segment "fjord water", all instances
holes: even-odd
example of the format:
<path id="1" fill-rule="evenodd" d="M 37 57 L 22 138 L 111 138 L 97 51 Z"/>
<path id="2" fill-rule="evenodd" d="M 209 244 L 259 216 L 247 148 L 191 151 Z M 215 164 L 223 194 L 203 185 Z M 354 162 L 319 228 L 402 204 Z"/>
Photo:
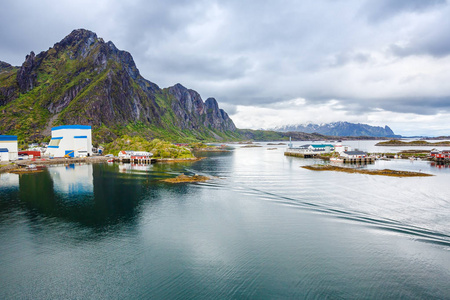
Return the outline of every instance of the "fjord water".
<path id="1" fill-rule="evenodd" d="M 282 147 L 271 151 L 266 144 L 259 148 L 243 148 L 236 146 L 232 152 L 204 154 L 209 157 L 199 162 L 142 166 L 108 164 L 53 166 L 38 174 L 1 174 L 0 179 L 0 299 L 103 298 L 147 299 L 226 298 L 327 298 L 383 299 L 390 298 L 421 299 L 448 299 L 450 294 L 450 168 L 437 167 L 425 161 L 396 160 L 379 162 L 369 167 L 420 171 L 437 175 L 432 177 L 401 178 L 327 172 L 314 172 L 299 167 L 321 161 L 284 157 Z M 159 181 L 181 173 L 214 176 L 213 180 L 202 183 L 172 185 Z"/>

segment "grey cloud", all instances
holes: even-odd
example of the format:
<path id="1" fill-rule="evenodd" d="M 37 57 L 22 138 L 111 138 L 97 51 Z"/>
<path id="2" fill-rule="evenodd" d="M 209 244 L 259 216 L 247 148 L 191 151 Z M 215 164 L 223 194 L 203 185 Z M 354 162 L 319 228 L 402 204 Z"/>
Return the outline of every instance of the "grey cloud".
<path id="1" fill-rule="evenodd" d="M 363 5 L 361 9 L 361 13 L 365 15 L 370 22 L 380 22 L 391 18 L 397 15 L 402 13 L 409 12 L 419 13 L 446 4 L 446 0 L 369 0 Z"/>
<path id="2" fill-rule="evenodd" d="M 357 114 L 373 112 L 380 108 L 391 111 L 430 114 L 449 110 L 448 98 L 439 96 L 448 94 L 446 72 L 433 70 L 432 63 L 450 53 L 449 33 L 450 29 L 449 8 L 444 0 L 371 0 L 361 4 L 359 0 L 336 1 L 325 0 L 309 1 L 238 1 L 174 0 L 96 1 L 82 0 L 70 2 L 47 0 L 32 2 L 21 0 L 4 0 L 1 11 L 6 11 L 0 20 L 0 60 L 20 65 L 28 52 L 45 50 L 76 28 L 84 28 L 94 31 L 106 41 L 111 39 L 118 48 L 131 53 L 142 75 L 163 88 L 178 82 L 199 92 L 203 98 L 214 97 L 221 103 L 225 102 L 231 115 L 238 105 L 271 107 L 280 102 L 298 98 L 307 98 L 307 105 L 327 105 L 332 98 L 339 101 L 335 108 Z M 405 74 L 401 63 L 405 58 L 411 60 L 411 55 L 426 55 L 418 66 L 430 64 L 430 68 L 421 73 L 420 80 L 415 79 L 416 74 Z M 438 89 L 423 87 L 420 98 L 408 89 L 408 85 L 414 86 L 419 82 L 437 82 L 442 83 Z M 395 87 L 395 82 L 405 85 L 404 91 Z M 379 78 L 387 84 L 374 83 Z M 380 87 L 387 92 L 379 93 Z M 385 51 L 391 45 L 390 51 Z"/>
<path id="3" fill-rule="evenodd" d="M 357 52 L 359 53 L 340 53 L 333 55 L 333 56 L 329 64 L 329 67 L 340 67 L 345 65 L 349 63 L 354 63 L 363 64 L 369 62 L 372 58 L 370 54 L 361 52 Z"/>
<path id="4" fill-rule="evenodd" d="M 450 32 L 450 19 L 446 17 L 428 27 L 423 29 L 411 38 L 408 44 L 402 46 L 395 44 L 391 45 L 390 49 L 395 56 L 404 57 L 412 55 L 428 55 L 436 57 L 443 57 L 450 54 L 450 42 L 449 38 Z"/>
<path id="5" fill-rule="evenodd" d="M 433 115 L 439 113 L 445 113 L 450 112 L 450 94 L 449 96 L 437 97 L 394 97 L 371 99 L 358 98 L 336 99 L 341 107 L 340 110 L 344 110 L 356 115 L 374 112 L 380 109 L 393 112 L 402 113 L 413 113 L 419 115 Z M 308 103 L 312 104 L 317 103 L 318 99 L 308 99 Z M 320 100 L 323 104 L 330 101 Z"/>
<path id="6" fill-rule="evenodd" d="M 395 112 L 408 113 L 412 113 L 420 115 L 433 115 L 439 113 L 450 112 L 450 94 L 449 96 L 437 97 L 407 97 L 397 98 L 383 99 L 378 101 L 378 106 L 386 110 Z"/>
<path id="7" fill-rule="evenodd" d="M 230 104 L 226 102 L 222 102 L 221 100 L 220 104 L 220 108 L 226 111 L 229 115 L 233 115 L 237 113 L 237 106 L 233 104 Z"/>
<path id="8" fill-rule="evenodd" d="M 161 72 L 165 72 L 170 76 L 174 78 L 178 75 L 188 73 L 192 76 L 205 78 L 205 80 L 232 79 L 242 78 L 251 66 L 250 62 L 246 58 L 242 57 L 232 59 L 205 55 L 192 54 L 194 55 L 182 55 L 171 57 L 154 57 L 150 59 L 148 63 L 153 67 L 155 71 Z"/>

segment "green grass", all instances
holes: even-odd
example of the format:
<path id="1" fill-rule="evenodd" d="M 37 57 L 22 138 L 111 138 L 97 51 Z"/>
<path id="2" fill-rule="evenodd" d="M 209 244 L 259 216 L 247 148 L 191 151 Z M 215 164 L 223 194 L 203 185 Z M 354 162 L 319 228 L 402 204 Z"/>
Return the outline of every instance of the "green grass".
<path id="1" fill-rule="evenodd" d="M 116 157 L 121 150 L 128 151 L 126 150 L 135 151 L 145 151 L 153 153 L 153 158 L 175 158 L 179 159 L 186 158 L 193 158 L 194 156 L 188 147 L 180 147 L 173 144 L 169 142 L 158 139 L 148 140 L 142 137 L 138 136 L 131 136 L 125 135 L 112 142 L 104 145 L 104 153 L 108 154 L 109 153 L 114 154 Z"/>

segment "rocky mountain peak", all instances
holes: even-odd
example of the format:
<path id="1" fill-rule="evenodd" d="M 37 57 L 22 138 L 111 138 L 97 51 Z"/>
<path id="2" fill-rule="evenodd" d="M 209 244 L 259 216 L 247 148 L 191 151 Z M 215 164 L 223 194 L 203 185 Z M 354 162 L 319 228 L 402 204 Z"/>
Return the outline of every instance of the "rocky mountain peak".
<path id="1" fill-rule="evenodd" d="M 84 29 L 78 29 L 74 30 L 62 40 L 59 43 L 55 44 L 55 48 L 57 44 L 61 47 L 66 47 L 72 45 L 72 46 L 80 42 L 87 42 L 88 44 L 92 44 L 97 40 L 98 40 L 97 36 L 94 32 Z"/>
<path id="2" fill-rule="evenodd" d="M 202 114 L 204 109 L 204 105 L 203 101 L 200 96 L 196 91 L 188 89 L 179 83 L 178 83 L 173 86 L 169 87 L 169 91 L 177 100 L 182 109 L 183 109 L 189 113 L 194 112 L 197 114 Z M 175 102 L 173 106 L 177 106 Z"/>
<path id="3" fill-rule="evenodd" d="M 17 79 L 19 87 L 21 92 L 24 93 L 32 89 L 36 86 L 37 73 L 36 73 L 35 69 L 37 66 L 36 58 L 35 54 L 32 50 L 28 56 L 27 54 L 25 61 L 22 65 L 17 74 Z"/>
<path id="4" fill-rule="evenodd" d="M 209 98 L 205 101 L 205 105 L 207 109 L 212 109 L 216 111 L 217 109 L 217 112 L 219 108 L 217 100 L 214 98 Z"/>

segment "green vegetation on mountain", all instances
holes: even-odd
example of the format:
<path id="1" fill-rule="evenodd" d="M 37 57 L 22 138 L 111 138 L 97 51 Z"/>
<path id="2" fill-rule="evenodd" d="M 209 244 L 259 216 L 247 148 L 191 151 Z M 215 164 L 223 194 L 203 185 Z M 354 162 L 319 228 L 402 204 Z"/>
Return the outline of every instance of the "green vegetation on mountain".
<path id="1" fill-rule="evenodd" d="M 0 111 L 2 115 L 0 122 L 0 134 L 16 134 L 21 142 L 37 142 L 48 140 L 52 127 L 60 125 L 80 124 L 92 126 L 94 143 L 110 142 L 124 134 L 141 136 L 148 139 L 159 138 L 180 142 L 224 140 L 235 140 L 240 137 L 233 122 L 223 110 L 219 109 L 217 102 L 214 98 L 209 98 L 204 103 L 199 94 L 178 84 L 170 88 L 162 89 L 141 76 L 130 54 L 117 49 L 112 42 L 105 42 L 94 33 L 83 29 L 74 31 L 51 48 L 36 55 L 32 51 L 20 68 L 0 61 Z"/>
<path id="2" fill-rule="evenodd" d="M 141 151 L 145 151 L 153 153 L 153 158 L 175 158 L 179 159 L 186 158 L 193 158 L 194 156 L 189 148 L 177 146 L 171 143 L 158 139 L 154 139 L 149 141 L 142 137 L 138 136 L 129 136 L 125 135 L 121 137 L 114 140 L 113 142 L 109 143 L 104 146 L 104 153 L 108 154 L 110 153 L 116 156 L 118 155 L 119 151 L 126 150 Z"/>

